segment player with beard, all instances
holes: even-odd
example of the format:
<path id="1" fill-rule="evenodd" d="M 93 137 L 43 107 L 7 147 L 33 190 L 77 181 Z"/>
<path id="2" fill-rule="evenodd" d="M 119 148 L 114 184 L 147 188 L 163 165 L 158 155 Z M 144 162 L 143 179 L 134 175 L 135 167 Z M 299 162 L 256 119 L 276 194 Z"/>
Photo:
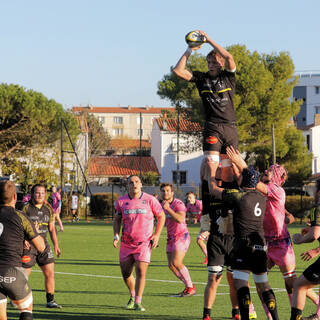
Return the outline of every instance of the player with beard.
<path id="1" fill-rule="evenodd" d="M 201 47 L 188 48 L 181 57 L 173 70 L 174 73 L 180 78 L 187 81 L 194 82 L 196 85 L 203 104 L 205 121 L 203 133 L 203 149 L 205 157 L 202 163 L 203 170 L 213 170 L 210 174 L 213 180 L 221 158 L 222 174 L 222 181 L 232 182 L 233 178 L 231 164 L 226 154 L 226 146 L 231 145 L 237 148 L 238 144 L 238 135 L 236 125 L 236 117 L 233 102 L 236 81 L 235 77 L 236 65 L 232 55 L 224 48 L 211 39 L 204 31 L 197 31 L 206 38 L 206 43 L 210 44 L 213 48 L 206 57 L 209 72 L 191 71 L 186 68 L 188 59 L 194 50 L 198 50 Z M 212 163 L 210 167 L 206 165 L 206 158 L 209 157 Z M 214 182 L 209 184 L 209 189 Z"/>
<path id="2" fill-rule="evenodd" d="M 123 225 L 122 230 L 121 243 L 119 257 L 122 276 L 130 294 L 129 300 L 125 309 L 140 311 L 146 311 L 142 304 L 142 297 L 145 286 L 147 269 L 150 262 L 152 248 L 158 247 L 159 238 L 165 222 L 165 216 L 162 208 L 158 200 L 154 197 L 142 191 L 142 185 L 141 180 L 138 176 L 134 175 L 128 178 L 127 184 L 128 194 L 117 199 L 115 208 L 116 210 L 116 215 L 113 222 L 114 236 L 113 247 L 118 248 L 119 236 L 121 225 Z M 157 224 L 155 232 L 153 234 L 154 224 L 154 216 L 157 218 Z M 136 280 L 133 275 L 133 270 L 134 266 L 136 273 Z"/>
<path id="3" fill-rule="evenodd" d="M 55 284 L 54 273 L 54 256 L 46 237 L 48 230 L 54 247 L 54 251 L 58 258 L 61 253 L 56 232 L 54 221 L 54 214 L 50 205 L 46 203 L 46 189 L 44 185 L 40 184 L 37 184 L 32 187 L 31 194 L 31 200 L 25 204 L 22 210 L 39 229 L 39 233 L 44 239 L 46 247 L 44 252 L 40 252 L 31 244 L 27 242 L 24 250 L 22 259 L 23 265 L 29 276 L 35 263 L 37 263 L 41 269 L 45 279 L 46 299 L 47 301 L 46 308 L 62 308 L 59 304 L 54 301 Z"/>
<path id="4" fill-rule="evenodd" d="M 160 187 L 162 198 L 162 206 L 166 215 L 167 239 L 167 246 L 166 251 L 170 270 L 182 281 L 185 286 L 184 290 L 180 295 L 184 297 L 192 296 L 196 293 L 196 289 L 192 282 L 188 268 L 182 263 L 190 244 L 190 237 L 186 222 L 186 207 L 182 201 L 174 197 L 173 185 L 166 183 L 162 183 Z"/>

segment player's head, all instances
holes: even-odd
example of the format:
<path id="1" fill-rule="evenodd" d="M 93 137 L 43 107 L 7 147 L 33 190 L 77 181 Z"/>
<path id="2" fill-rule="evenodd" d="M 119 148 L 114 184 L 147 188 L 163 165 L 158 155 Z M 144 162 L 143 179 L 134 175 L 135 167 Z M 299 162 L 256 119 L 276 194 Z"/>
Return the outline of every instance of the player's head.
<path id="1" fill-rule="evenodd" d="M 136 175 L 132 175 L 128 177 L 127 182 L 127 186 L 129 194 L 133 194 L 132 195 L 141 193 L 142 187 L 142 183 L 140 177 Z"/>
<path id="2" fill-rule="evenodd" d="M 259 171 L 256 170 L 252 167 L 254 166 L 249 166 L 247 169 L 243 170 L 242 175 L 242 180 L 241 187 L 246 188 L 251 188 L 249 189 L 255 188 L 258 182 L 259 182 L 259 178 L 260 174 Z"/>
<path id="3" fill-rule="evenodd" d="M 209 73 L 210 75 L 214 75 L 223 68 L 225 64 L 225 59 L 215 50 L 213 50 L 209 52 L 206 58 L 208 66 Z"/>
<path id="4" fill-rule="evenodd" d="M 42 204 L 45 202 L 46 196 L 46 189 L 45 185 L 41 184 L 36 184 L 32 187 L 31 192 L 31 196 L 35 204 Z"/>
<path id="5" fill-rule="evenodd" d="M 195 193 L 190 191 L 191 192 L 187 192 L 186 196 L 187 198 L 187 202 L 193 204 L 194 204 L 196 200 L 196 196 Z"/>
<path id="6" fill-rule="evenodd" d="M 267 181 L 264 180 L 264 182 L 271 182 L 276 184 L 280 186 L 282 186 L 285 182 L 287 178 L 287 173 L 284 167 L 278 164 L 273 164 L 275 165 L 271 165 L 265 173 L 266 179 Z"/>
<path id="7" fill-rule="evenodd" d="M 54 193 L 57 191 L 57 188 L 54 186 L 51 187 L 51 192 Z"/>
<path id="8" fill-rule="evenodd" d="M 172 184 L 168 183 L 162 183 L 160 186 L 161 196 L 163 200 L 170 201 L 173 199 L 174 195 L 173 187 Z"/>
<path id="9" fill-rule="evenodd" d="M 11 181 L 7 180 L 2 180 L 4 181 L 0 181 L 0 205 L 15 205 L 17 197 L 15 184 Z"/>

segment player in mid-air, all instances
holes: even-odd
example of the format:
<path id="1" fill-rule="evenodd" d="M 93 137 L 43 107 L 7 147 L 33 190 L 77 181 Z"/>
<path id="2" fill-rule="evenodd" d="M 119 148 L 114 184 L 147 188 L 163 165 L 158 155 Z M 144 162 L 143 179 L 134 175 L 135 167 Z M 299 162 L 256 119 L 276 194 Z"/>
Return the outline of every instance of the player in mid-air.
<path id="1" fill-rule="evenodd" d="M 236 79 L 235 77 L 236 65 L 232 55 L 224 48 L 211 39 L 208 34 L 202 31 L 197 31 L 206 39 L 206 43 L 210 44 L 213 48 L 206 57 L 208 66 L 208 72 L 191 71 L 186 68 L 188 59 L 194 50 L 198 50 L 201 47 L 188 48 L 184 53 L 172 71 L 180 78 L 187 81 L 194 82 L 196 85 L 203 104 L 205 115 L 205 121 L 203 133 L 203 149 L 205 156 L 211 160 L 212 166 L 208 167 L 204 158 L 201 166 L 206 170 L 212 170 L 211 176 L 213 180 L 221 158 L 221 164 L 222 168 L 221 179 L 227 182 L 232 182 L 233 178 L 231 163 L 226 154 L 226 146 L 231 145 L 237 148 L 238 144 L 238 135 L 236 125 L 236 116 L 233 103 L 233 99 L 235 92 Z M 212 184 L 209 184 L 210 189 Z"/>
<path id="2" fill-rule="evenodd" d="M 166 215 L 167 239 L 167 244 L 166 251 L 170 270 L 182 281 L 186 288 L 180 293 L 181 297 L 191 296 L 196 293 L 196 289 L 191 279 L 188 268 L 183 263 L 184 258 L 190 244 L 190 237 L 186 222 L 186 207 L 182 201 L 174 197 L 174 193 L 172 184 L 166 183 L 162 183 L 160 187 L 162 198 L 162 206 Z"/>
<path id="3" fill-rule="evenodd" d="M 116 209 L 116 215 L 113 222 L 114 236 L 113 246 L 117 249 L 120 236 L 119 236 L 122 223 L 122 231 L 120 251 L 119 255 L 120 267 L 124 281 L 130 293 L 130 298 L 125 308 L 140 311 L 146 311 L 142 304 L 142 297 L 145 286 L 147 269 L 150 262 L 152 248 L 158 247 L 159 238 L 165 222 L 165 216 L 162 208 L 158 200 L 154 197 L 142 191 L 142 184 L 141 180 L 138 176 L 134 175 L 129 177 L 127 182 L 128 194 L 119 198 L 116 202 L 115 211 Z M 155 215 L 157 222 L 155 233 L 153 233 Z M 133 270 L 134 266 L 136 273 L 136 280 L 133 275 Z"/>

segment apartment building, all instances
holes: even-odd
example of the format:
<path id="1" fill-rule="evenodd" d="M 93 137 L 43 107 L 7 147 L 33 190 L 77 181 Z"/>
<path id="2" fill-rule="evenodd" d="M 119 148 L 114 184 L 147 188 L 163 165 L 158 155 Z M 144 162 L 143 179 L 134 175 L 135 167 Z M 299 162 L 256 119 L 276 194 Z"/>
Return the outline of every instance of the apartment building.
<path id="1" fill-rule="evenodd" d="M 148 106 L 142 107 L 135 107 L 131 106 L 125 107 L 97 107 L 89 105 L 85 107 L 80 106 L 76 106 L 72 108 L 73 113 L 87 112 L 95 116 L 99 120 L 103 127 L 110 135 L 113 139 L 125 136 L 131 139 L 140 139 L 140 135 L 142 140 L 150 140 L 153 123 L 153 119 L 159 118 L 164 111 L 174 112 L 175 108 L 157 108 Z"/>

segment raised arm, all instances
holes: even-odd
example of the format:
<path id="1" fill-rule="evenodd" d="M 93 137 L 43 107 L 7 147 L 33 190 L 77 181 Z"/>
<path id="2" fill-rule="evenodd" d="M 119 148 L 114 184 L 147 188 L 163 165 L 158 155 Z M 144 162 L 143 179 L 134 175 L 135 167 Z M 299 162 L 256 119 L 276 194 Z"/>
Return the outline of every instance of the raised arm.
<path id="1" fill-rule="evenodd" d="M 177 63 L 173 70 L 173 73 L 183 80 L 190 81 L 193 75 L 192 74 L 189 70 L 186 69 L 186 67 L 187 61 L 190 56 L 192 53 L 192 49 L 190 48 L 188 48 L 184 53 Z"/>
<path id="2" fill-rule="evenodd" d="M 224 48 L 220 45 L 214 41 L 203 31 L 199 30 L 199 33 L 202 35 L 206 38 L 206 42 L 210 44 L 224 59 L 225 61 L 225 66 L 226 70 L 235 72 L 236 66 L 236 65 L 232 55 Z"/>

